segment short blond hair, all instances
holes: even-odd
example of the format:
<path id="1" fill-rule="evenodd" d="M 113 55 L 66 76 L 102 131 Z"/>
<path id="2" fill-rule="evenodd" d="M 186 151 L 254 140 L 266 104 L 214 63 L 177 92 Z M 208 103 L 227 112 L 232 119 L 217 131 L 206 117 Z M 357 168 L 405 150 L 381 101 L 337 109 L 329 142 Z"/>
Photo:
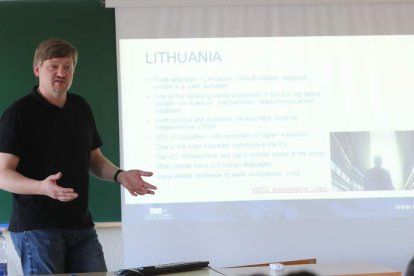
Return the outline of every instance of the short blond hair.
<path id="1" fill-rule="evenodd" d="M 76 67 L 78 56 L 78 52 L 76 48 L 70 43 L 66 41 L 61 39 L 52 38 L 43 41 L 39 44 L 35 51 L 33 62 L 33 67 L 40 65 L 46 60 L 57 58 L 70 57 L 73 61 L 73 66 Z"/>

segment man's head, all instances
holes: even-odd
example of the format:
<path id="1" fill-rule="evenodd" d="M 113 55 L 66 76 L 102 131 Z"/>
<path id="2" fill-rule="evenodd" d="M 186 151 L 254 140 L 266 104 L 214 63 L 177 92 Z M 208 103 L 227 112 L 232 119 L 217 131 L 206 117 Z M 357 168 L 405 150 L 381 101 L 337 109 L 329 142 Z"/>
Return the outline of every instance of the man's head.
<path id="1" fill-rule="evenodd" d="M 54 103 L 64 103 L 66 98 L 66 94 L 71 86 L 74 72 L 77 61 L 78 55 L 77 49 L 67 42 L 60 39 L 49 39 L 40 43 L 35 52 L 33 62 L 33 70 L 35 75 L 39 80 L 39 91 L 45 98 Z"/>
<path id="2" fill-rule="evenodd" d="M 374 159 L 374 164 L 376 167 L 380 167 L 382 164 L 382 157 L 380 156 L 375 156 Z"/>
<path id="3" fill-rule="evenodd" d="M 33 62 L 33 67 L 42 65 L 45 60 L 49 60 L 54 58 L 58 58 L 69 57 L 73 60 L 73 67 L 76 67 L 78 57 L 78 53 L 77 49 L 68 42 L 60 39 L 51 38 L 40 43 L 35 51 Z"/>

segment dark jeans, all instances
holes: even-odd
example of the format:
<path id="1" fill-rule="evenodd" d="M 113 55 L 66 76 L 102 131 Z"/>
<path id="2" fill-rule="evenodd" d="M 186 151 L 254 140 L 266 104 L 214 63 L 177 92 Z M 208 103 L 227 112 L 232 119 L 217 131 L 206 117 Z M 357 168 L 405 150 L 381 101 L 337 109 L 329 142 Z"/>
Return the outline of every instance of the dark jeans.
<path id="1" fill-rule="evenodd" d="M 22 270 L 25 275 L 36 274 L 68 273 L 83 272 L 96 272 L 107 271 L 102 248 L 94 228 L 88 228 L 84 229 L 45 229 L 20 232 L 11 232 L 10 234 L 15 248 L 21 260 Z"/>

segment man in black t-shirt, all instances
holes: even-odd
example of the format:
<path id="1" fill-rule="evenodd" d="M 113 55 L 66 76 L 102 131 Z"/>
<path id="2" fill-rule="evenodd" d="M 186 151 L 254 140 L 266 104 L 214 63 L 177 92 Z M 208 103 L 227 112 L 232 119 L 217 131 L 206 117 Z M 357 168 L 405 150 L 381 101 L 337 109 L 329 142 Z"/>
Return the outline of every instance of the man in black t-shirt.
<path id="1" fill-rule="evenodd" d="M 136 170 L 123 171 L 107 159 L 101 152 L 102 141 L 98 133 L 90 106 L 81 96 L 67 92 L 71 86 L 77 61 L 77 50 L 68 42 L 58 39 L 51 39 L 41 42 L 35 52 L 33 64 L 34 73 L 40 82 L 29 94 L 19 99 L 7 108 L 0 121 L 0 188 L 13 193 L 13 208 L 9 228 L 14 245 L 21 260 L 24 274 L 38 274 L 107 271 L 101 245 L 98 240 L 91 215 L 88 207 L 89 173 L 101 179 L 120 183 L 133 195 L 153 194 L 156 187 L 144 181 L 141 176 L 152 176 L 151 172 Z"/>

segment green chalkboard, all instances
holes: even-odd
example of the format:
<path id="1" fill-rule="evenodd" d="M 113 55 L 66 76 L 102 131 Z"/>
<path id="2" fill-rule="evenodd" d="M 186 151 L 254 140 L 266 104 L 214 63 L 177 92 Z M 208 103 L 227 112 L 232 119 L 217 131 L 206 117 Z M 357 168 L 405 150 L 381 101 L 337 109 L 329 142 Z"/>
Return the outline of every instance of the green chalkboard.
<path id="1" fill-rule="evenodd" d="M 118 111 L 116 50 L 114 10 L 105 8 L 101 4 L 100 0 L 59 0 L 42 1 L 32 0 L 30 1 L 0 1 L 0 110 L 1 114 L 11 102 L 28 93 L 37 82 L 32 73 L 32 61 L 34 49 L 42 40 L 52 37 L 58 37 L 69 41 L 77 47 L 79 52 L 79 59 L 71 91 L 81 95 L 91 104 L 95 117 L 98 129 L 104 143 L 101 149 L 106 156 L 117 165 L 119 161 Z M 112 183 L 101 181 L 91 177 L 90 198 L 90 208 L 96 222 L 117 222 L 121 220 L 120 201 L 120 191 L 119 186 Z M 11 194 L 0 190 L 0 225 L 8 223 L 11 210 Z"/>

